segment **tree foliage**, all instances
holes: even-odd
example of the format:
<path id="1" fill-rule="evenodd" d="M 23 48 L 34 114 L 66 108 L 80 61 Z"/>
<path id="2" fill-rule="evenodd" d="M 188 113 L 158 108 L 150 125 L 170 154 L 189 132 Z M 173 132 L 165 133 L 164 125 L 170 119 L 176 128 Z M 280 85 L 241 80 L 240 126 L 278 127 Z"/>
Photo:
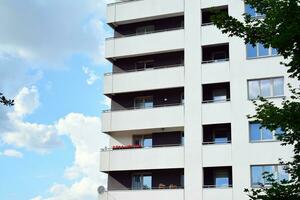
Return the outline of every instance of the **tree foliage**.
<path id="1" fill-rule="evenodd" d="M 0 103 L 6 106 L 13 106 L 14 104 L 14 100 L 8 99 L 1 93 L 0 94 Z"/>
<path id="2" fill-rule="evenodd" d="M 286 66 L 290 76 L 300 80 L 300 0 L 245 0 L 245 4 L 249 5 L 264 17 L 254 17 L 244 13 L 244 20 L 241 21 L 225 13 L 219 13 L 213 16 L 212 20 L 216 26 L 231 37 L 236 36 L 244 39 L 245 43 L 249 43 L 253 45 L 257 43 L 262 43 L 266 47 L 272 47 L 277 49 L 279 54 L 281 54 L 285 60 L 283 64 Z M 300 200 L 300 94 L 299 89 L 290 87 L 292 94 L 291 98 L 283 100 L 281 106 L 276 106 L 272 101 L 262 98 L 254 102 L 256 109 L 256 113 L 252 118 L 260 122 L 262 126 L 271 130 L 282 129 L 284 133 L 278 136 L 278 140 L 282 141 L 282 145 L 292 145 L 294 148 L 294 154 L 291 162 L 280 161 L 285 167 L 291 178 L 290 180 L 277 181 L 272 174 L 264 174 L 270 185 L 266 186 L 262 184 L 260 188 L 245 189 L 248 195 L 251 200 Z"/>

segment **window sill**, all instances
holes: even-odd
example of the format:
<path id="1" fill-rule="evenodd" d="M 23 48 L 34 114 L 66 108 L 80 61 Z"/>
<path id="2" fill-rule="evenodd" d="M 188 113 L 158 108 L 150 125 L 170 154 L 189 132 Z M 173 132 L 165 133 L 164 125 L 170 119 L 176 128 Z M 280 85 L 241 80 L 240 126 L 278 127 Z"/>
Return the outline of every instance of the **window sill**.
<path id="1" fill-rule="evenodd" d="M 226 143 L 225 142 L 223 143 L 207 142 L 203 142 L 202 145 L 207 146 L 220 145 L 231 145 L 231 141 L 230 141 Z"/>
<path id="2" fill-rule="evenodd" d="M 269 99 L 277 99 L 282 98 L 283 100 L 287 97 L 284 95 L 280 95 L 282 96 L 267 97 L 262 97 L 263 98 L 268 100 Z M 255 101 L 259 100 L 259 98 L 262 98 L 260 97 L 258 98 L 257 98 L 252 99 L 248 98 L 249 101 Z"/>
<path id="3" fill-rule="evenodd" d="M 251 57 L 247 57 L 246 55 L 246 60 L 253 60 L 267 58 L 281 57 L 281 55 L 267 55 L 269 56 L 265 56 Z"/>
<path id="4" fill-rule="evenodd" d="M 274 139 L 275 140 L 265 140 L 251 141 L 250 139 L 249 143 L 253 144 L 260 143 L 272 143 L 277 142 L 278 143 L 282 141 L 278 140 Z"/>

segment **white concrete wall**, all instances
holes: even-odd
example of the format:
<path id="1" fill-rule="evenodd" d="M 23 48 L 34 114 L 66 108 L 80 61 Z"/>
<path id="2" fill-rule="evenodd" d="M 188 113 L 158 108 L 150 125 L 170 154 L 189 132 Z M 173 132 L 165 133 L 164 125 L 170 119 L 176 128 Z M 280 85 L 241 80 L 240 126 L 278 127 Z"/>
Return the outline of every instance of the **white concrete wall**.
<path id="1" fill-rule="evenodd" d="M 105 132 L 123 131 L 128 130 L 149 129 L 153 128 L 176 127 L 182 127 L 184 124 L 184 113 L 183 115 L 184 105 L 180 105 L 178 106 L 173 106 L 161 107 L 145 109 L 127 110 L 121 111 L 115 111 L 102 114 L 102 131 Z"/>
<path id="2" fill-rule="evenodd" d="M 202 84 L 209 84 L 214 83 L 229 82 L 230 80 L 230 69 L 229 62 L 225 61 L 226 62 L 219 62 L 202 64 L 201 66 L 202 72 Z"/>
<path id="3" fill-rule="evenodd" d="M 204 103 L 203 102 L 202 109 L 202 124 L 211 124 L 224 123 L 231 122 L 231 102 L 229 101 L 225 101 L 223 102 Z"/>
<path id="4" fill-rule="evenodd" d="M 203 167 L 214 167 L 227 166 L 231 166 L 232 160 L 232 145 L 230 144 L 213 144 L 211 145 L 204 145 L 203 148 L 203 162 Z"/>
<path id="5" fill-rule="evenodd" d="M 104 76 L 104 94 L 112 94 L 128 92 L 139 91 L 151 90 L 169 88 L 184 87 L 184 67 L 182 66 L 180 67 L 176 67 L 156 69 L 152 69 L 144 71 L 140 71 L 127 73 L 122 73 L 112 74 Z"/>
<path id="6" fill-rule="evenodd" d="M 228 2 L 230 1 L 226 0 L 213 0 L 215 1 L 209 0 L 201 0 L 201 6 L 202 10 L 204 8 L 219 7 L 221 6 L 228 5 Z"/>
<path id="7" fill-rule="evenodd" d="M 185 24 L 185 72 L 185 108 L 184 112 L 185 122 L 184 127 L 185 139 L 185 167 L 184 171 L 185 181 L 185 200 L 201 200 L 202 198 L 203 175 L 202 166 L 202 150 L 201 146 L 202 142 L 202 129 L 201 125 L 202 117 L 201 110 L 202 112 L 202 89 L 201 84 L 202 80 L 201 67 L 202 56 L 201 47 L 201 40 L 202 36 L 201 29 L 201 1 L 193 0 L 185 0 L 185 18 L 184 16 Z"/>
<path id="8" fill-rule="evenodd" d="M 232 200 L 233 198 L 233 189 L 231 188 L 206 188 L 204 189 L 203 190 L 203 200 Z"/>
<path id="9" fill-rule="evenodd" d="M 151 19 L 161 17 L 167 17 L 177 15 L 183 13 L 184 7 L 184 0 L 166 0 L 162 1 L 158 0 L 139 0 L 137 1 L 125 2 L 121 3 L 109 4 L 107 7 L 107 23 L 113 23 L 120 24 L 124 23 L 140 21 L 142 19 Z"/>
<path id="10" fill-rule="evenodd" d="M 141 35 L 133 36 L 129 37 L 115 38 L 111 38 L 105 41 L 106 49 L 105 54 L 106 58 L 113 58 L 142 55 L 152 53 L 167 52 L 171 51 L 182 50 L 184 47 L 184 29 L 179 29 L 177 30 L 167 31 Z"/>
<path id="11" fill-rule="evenodd" d="M 183 200 L 184 198 L 184 190 L 182 189 L 162 189 L 160 190 L 145 190 L 125 191 L 112 191 L 106 192 L 102 195 L 100 197 L 101 200 L 141 200 L 139 199 L 148 200 Z"/>
<path id="12" fill-rule="evenodd" d="M 219 44 L 224 43 L 228 43 L 229 39 L 227 35 L 223 34 L 222 34 L 221 30 L 219 30 L 216 26 L 212 25 L 208 25 L 206 26 L 202 26 L 201 29 L 202 36 L 201 38 L 201 42 L 202 46 L 209 45 Z"/>
<path id="13" fill-rule="evenodd" d="M 106 151 L 102 151 L 101 154 L 100 171 L 108 171 L 131 170 L 135 170 L 158 169 L 181 168 L 184 168 L 184 148 L 181 146 L 176 146 L 172 147 L 159 147 L 153 148 L 131 149 L 122 150 Z M 155 162 L 152 160 L 155 159 Z"/>

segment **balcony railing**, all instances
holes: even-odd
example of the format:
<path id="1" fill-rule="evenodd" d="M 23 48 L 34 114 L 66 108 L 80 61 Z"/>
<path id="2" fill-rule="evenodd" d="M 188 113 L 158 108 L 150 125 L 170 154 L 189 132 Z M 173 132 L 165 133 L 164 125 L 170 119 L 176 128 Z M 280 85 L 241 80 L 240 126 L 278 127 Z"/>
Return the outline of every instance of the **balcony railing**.
<path id="1" fill-rule="evenodd" d="M 118 111 L 125 111 L 134 110 L 149 109 L 157 108 L 166 107 L 177 106 L 184 105 L 184 103 L 176 103 L 172 104 L 164 104 L 154 105 L 150 107 L 126 107 L 126 108 L 112 109 L 104 110 L 101 112 L 106 113 Z"/>
<path id="2" fill-rule="evenodd" d="M 202 61 L 202 64 L 214 63 L 223 62 L 229 61 L 229 58 L 224 58 L 226 59 L 220 59 L 212 60 Z"/>
<path id="3" fill-rule="evenodd" d="M 207 145 L 216 144 L 216 145 L 221 144 L 231 144 L 231 140 L 227 140 L 229 141 L 224 142 L 226 141 L 222 142 L 209 141 L 207 142 L 202 142 L 203 145 Z"/>
<path id="4" fill-rule="evenodd" d="M 184 186 L 178 186 L 174 184 L 170 184 L 172 185 L 162 185 L 157 187 L 145 188 L 132 188 L 116 189 L 112 189 L 108 190 L 108 192 L 111 191 L 132 191 L 147 190 L 158 190 L 165 189 L 163 190 L 168 189 L 184 189 Z"/>
<path id="5" fill-rule="evenodd" d="M 201 102 L 204 103 L 215 103 L 224 102 L 228 102 L 231 100 L 229 99 L 223 99 L 221 100 L 205 100 Z"/>
<path id="6" fill-rule="evenodd" d="M 203 188 L 218 188 L 218 189 L 222 188 L 220 189 L 225 188 L 232 188 L 232 185 L 226 185 L 222 186 L 214 185 L 203 185 Z"/>
<path id="7" fill-rule="evenodd" d="M 184 29 L 184 27 L 182 26 L 179 27 L 166 29 L 164 29 L 151 31 L 145 32 L 140 32 L 140 33 L 138 32 L 133 34 L 123 35 L 118 35 L 106 38 L 106 40 L 110 40 L 120 38 L 124 38 L 136 36 L 143 35 L 151 34 L 155 33 L 159 33 L 164 32 L 171 31 Z"/>
<path id="8" fill-rule="evenodd" d="M 170 147 L 183 146 L 183 144 L 165 144 L 161 145 L 153 145 L 148 147 L 144 147 L 141 145 L 117 145 L 110 148 L 102 148 L 101 150 L 102 152 L 118 150 L 125 150 L 142 149 L 149 149 L 163 147 Z"/>
<path id="9" fill-rule="evenodd" d="M 215 24 L 212 22 L 206 22 L 208 23 L 202 23 L 201 26 L 207 26 Z"/>
<path id="10" fill-rule="evenodd" d="M 109 76 L 114 74 L 118 74 L 127 73 L 133 72 L 148 71 L 159 69 L 170 68 L 184 66 L 184 64 L 175 64 L 171 65 L 158 66 L 150 68 L 139 69 L 125 70 L 118 72 L 113 72 L 105 73 L 104 76 Z"/>

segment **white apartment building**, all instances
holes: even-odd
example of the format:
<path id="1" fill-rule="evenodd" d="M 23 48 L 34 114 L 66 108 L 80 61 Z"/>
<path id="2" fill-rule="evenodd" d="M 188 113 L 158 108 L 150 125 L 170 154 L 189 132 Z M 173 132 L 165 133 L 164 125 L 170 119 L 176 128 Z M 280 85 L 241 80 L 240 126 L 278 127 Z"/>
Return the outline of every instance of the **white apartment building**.
<path id="1" fill-rule="evenodd" d="M 107 190 L 99 197 L 106 200 L 248 200 L 243 188 L 257 187 L 258 183 L 266 183 L 261 172 L 272 171 L 278 179 L 288 178 L 278 163 L 278 158 L 289 159 L 293 153 L 291 147 L 282 147 L 275 137 L 281 130 L 272 131 L 261 129 L 259 124 L 247 118 L 247 114 L 254 114 L 255 110 L 251 100 L 261 96 L 270 98 L 279 105 L 283 97 L 289 96 L 287 85 L 289 81 L 285 68 L 279 64 L 283 57 L 277 55 L 276 49 L 265 48 L 259 43 L 255 48 L 238 38 L 230 38 L 223 34 L 211 22 L 212 9 L 221 10 L 239 19 L 243 19 L 242 13 L 248 12 L 254 17 L 262 17 L 246 6 L 242 0 L 123 0 L 107 5 L 107 22 L 115 31 L 114 37 L 106 39 L 106 57 L 113 65 L 112 73 L 104 74 L 104 94 L 112 100 L 111 109 L 102 113 L 102 131 L 110 136 L 110 147 L 101 151 L 100 170 L 108 174 Z"/>

